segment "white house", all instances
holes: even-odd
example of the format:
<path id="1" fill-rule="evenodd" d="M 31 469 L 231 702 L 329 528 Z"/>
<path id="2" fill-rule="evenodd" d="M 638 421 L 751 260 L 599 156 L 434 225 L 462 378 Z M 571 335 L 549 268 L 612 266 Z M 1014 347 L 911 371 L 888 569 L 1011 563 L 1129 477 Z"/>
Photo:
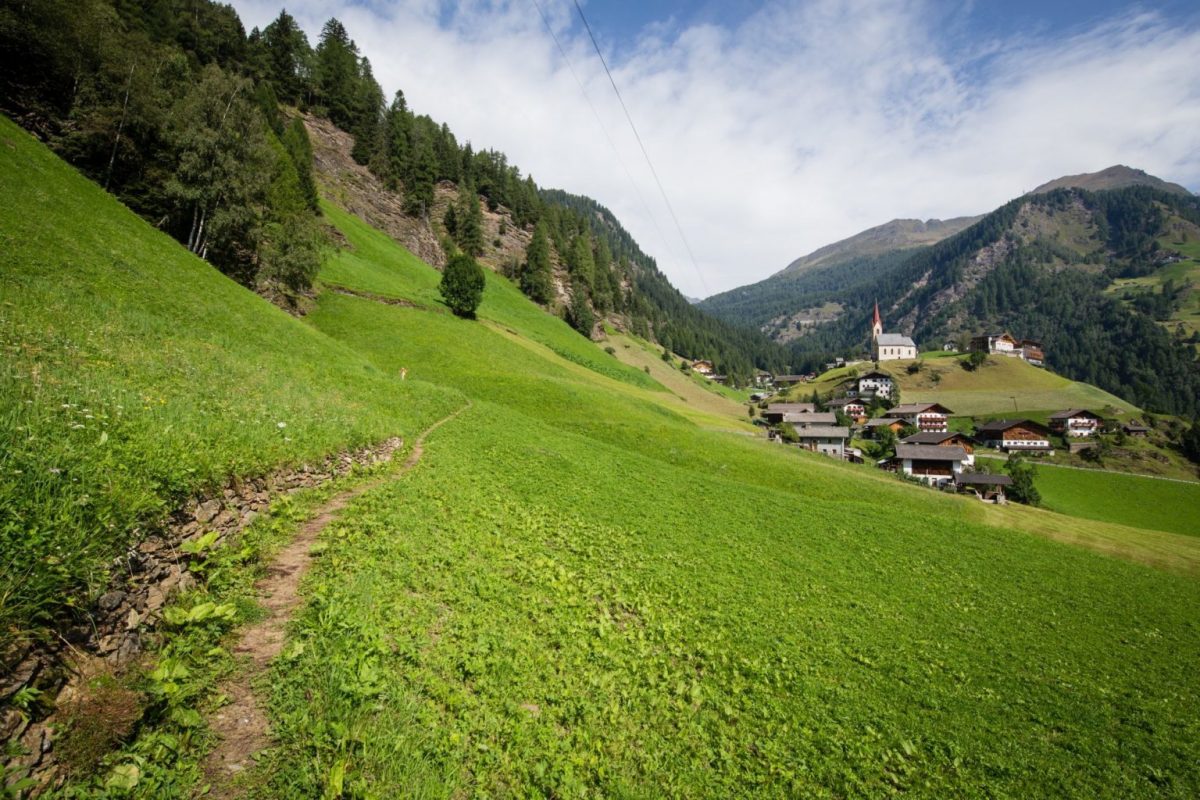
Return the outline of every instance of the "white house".
<path id="1" fill-rule="evenodd" d="M 894 382 L 892 377 L 888 373 L 873 371 L 858 377 L 857 390 L 860 397 L 872 397 L 879 396 L 891 398 L 893 392 Z"/>
<path id="2" fill-rule="evenodd" d="M 832 457 L 840 459 L 844 457 L 846 441 L 849 437 L 849 428 L 829 425 L 812 425 L 803 427 L 797 427 L 800 447 Z"/>
<path id="3" fill-rule="evenodd" d="M 1065 437 L 1080 437 L 1091 436 L 1098 433 L 1103 423 L 1103 418 L 1096 414 L 1084 409 L 1071 409 L 1054 414 L 1049 417 L 1050 429 L 1055 432 Z"/>
<path id="4" fill-rule="evenodd" d="M 916 477 L 934 486 L 939 486 L 953 480 L 962 473 L 967 455 L 962 447 L 916 444 L 896 444 L 896 457 L 892 460 L 897 469 L 908 475 Z"/>

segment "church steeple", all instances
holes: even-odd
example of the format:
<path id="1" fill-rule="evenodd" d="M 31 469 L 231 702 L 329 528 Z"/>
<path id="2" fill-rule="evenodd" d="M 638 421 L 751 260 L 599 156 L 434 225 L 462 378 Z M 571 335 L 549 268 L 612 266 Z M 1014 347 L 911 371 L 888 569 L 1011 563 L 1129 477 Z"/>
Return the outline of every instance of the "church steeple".
<path id="1" fill-rule="evenodd" d="M 874 313 L 872 325 L 872 337 L 873 341 L 878 339 L 879 335 L 883 332 L 882 322 L 877 302 L 876 300 L 874 307 Z"/>

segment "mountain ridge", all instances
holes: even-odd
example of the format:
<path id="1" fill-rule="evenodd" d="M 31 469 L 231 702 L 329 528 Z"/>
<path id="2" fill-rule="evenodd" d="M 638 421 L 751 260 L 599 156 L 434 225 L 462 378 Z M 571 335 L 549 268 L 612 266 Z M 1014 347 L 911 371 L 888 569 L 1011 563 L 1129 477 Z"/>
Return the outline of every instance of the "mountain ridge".
<path id="1" fill-rule="evenodd" d="M 1124 188 L 1131 186 L 1146 186 L 1170 193 L 1193 197 L 1193 193 L 1179 184 L 1164 180 L 1139 169 L 1118 164 L 1096 172 L 1062 176 L 1038 186 L 1027 194 L 1042 194 L 1061 188 L 1078 188 L 1090 191 L 1101 191 Z"/>

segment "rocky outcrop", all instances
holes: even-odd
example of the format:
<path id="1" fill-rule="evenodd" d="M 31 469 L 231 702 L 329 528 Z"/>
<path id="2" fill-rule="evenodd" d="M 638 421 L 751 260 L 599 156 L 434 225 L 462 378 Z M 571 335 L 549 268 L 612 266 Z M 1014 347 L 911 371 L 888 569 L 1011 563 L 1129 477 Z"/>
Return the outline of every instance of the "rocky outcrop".
<path id="1" fill-rule="evenodd" d="M 340 454 L 314 465 L 307 464 L 260 478 L 230 481 L 221 491 L 193 499 L 176 511 L 160 529 L 149 533 L 111 565 L 107 591 L 99 595 L 89 609 L 60 630 L 58 642 L 20 645 L 0 659 L 0 741 L 18 741 L 23 754 L 4 763 L 6 780 L 10 783 L 28 775 L 42 787 L 52 784 L 59 772 L 54 753 L 55 708 L 75 693 L 83 676 L 102 668 L 118 674 L 135 662 L 154 640 L 164 607 L 172 595 L 197 585 L 189 566 L 199 555 L 188 554 L 186 544 L 215 532 L 214 546 L 245 528 L 277 498 L 299 490 L 313 488 L 348 473 L 356 467 L 388 462 L 404 442 L 394 437 L 374 446 Z M 54 698 L 54 704 L 39 714 L 35 709 L 39 704 L 18 703 L 16 698 L 32 696 Z"/>

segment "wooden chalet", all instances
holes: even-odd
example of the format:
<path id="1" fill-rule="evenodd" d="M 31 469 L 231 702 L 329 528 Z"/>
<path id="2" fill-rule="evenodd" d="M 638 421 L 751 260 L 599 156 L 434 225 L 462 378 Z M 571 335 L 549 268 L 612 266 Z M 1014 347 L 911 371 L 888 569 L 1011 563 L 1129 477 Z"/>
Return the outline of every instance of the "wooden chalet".
<path id="1" fill-rule="evenodd" d="M 1021 350 L 1021 357 L 1029 363 L 1035 366 L 1043 366 L 1045 358 L 1041 342 L 1033 339 L 1023 339 L 1020 344 Z"/>
<path id="2" fill-rule="evenodd" d="M 868 419 L 863 425 L 862 434 L 867 438 L 875 438 L 879 429 L 890 429 L 894 434 L 898 434 L 907 424 L 904 420 L 898 419 L 882 418 Z"/>
<path id="3" fill-rule="evenodd" d="M 865 405 L 861 400 L 854 398 L 843 398 L 836 400 L 830 401 L 825 405 L 832 411 L 839 411 L 844 415 L 859 424 L 865 423 L 868 418 Z"/>
<path id="4" fill-rule="evenodd" d="M 983 423 L 977 429 L 975 439 L 983 445 L 1007 452 L 1019 451 L 1052 452 L 1049 429 L 1035 421 L 1026 420 L 994 420 Z"/>
<path id="5" fill-rule="evenodd" d="M 714 370 L 713 363 L 709 360 L 695 360 L 691 366 L 692 370 L 702 375 L 709 376 L 713 374 Z"/>
<path id="6" fill-rule="evenodd" d="M 901 419 L 916 427 L 922 432 L 946 432 L 948 428 L 948 420 L 953 411 L 942 405 L 937 403 L 902 404 L 891 409 L 884 414 L 884 418 Z"/>
<path id="7" fill-rule="evenodd" d="M 986 334 L 973 337 L 970 342 L 970 351 L 1004 355 L 1015 355 L 1020 354 L 1021 342 L 1007 332 L 996 334 Z"/>
<path id="8" fill-rule="evenodd" d="M 1129 436 L 1145 438 L 1149 434 L 1151 429 L 1147 426 L 1135 420 L 1124 424 L 1122 427 L 1123 432 Z"/>
<path id="9" fill-rule="evenodd" d="M 896 444 L 896 456 L 892 461 L 896 469 L 936 486 L 949 482 L 962 473 L 967 456 L 962 447 L 915 444 Z"/>
<path id="10" fill-rule="evenodd" d="M 1094 435 L 1099 432 L 1104 422 L 1102 417 L 1086 409 L 1071 409 L 1052 414 L 1049 418 L 1050 430 L 1065 437 L 1081 437 Z"/>
<path id="11" fill-rule="evenodd" d="M 963 449 L 967 457 L 964 463 L 968 466 L 974 466 L 974 448 L 972 440 L 964 434 L 956 431 L 938 432 L 928 431 L 930 432 L 921 432 L 905 438 L 900 441 L 904 444 L 913 444 L 958 447 Z"/>

